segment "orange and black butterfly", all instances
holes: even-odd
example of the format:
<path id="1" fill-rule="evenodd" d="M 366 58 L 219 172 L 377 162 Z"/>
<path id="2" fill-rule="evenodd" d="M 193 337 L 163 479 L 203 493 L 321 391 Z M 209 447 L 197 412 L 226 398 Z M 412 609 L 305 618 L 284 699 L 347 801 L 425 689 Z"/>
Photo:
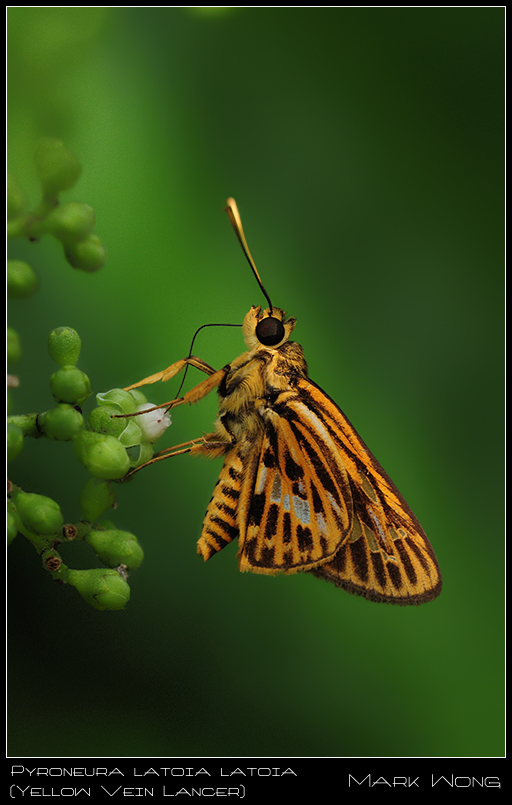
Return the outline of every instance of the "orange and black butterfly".
<path id="1" fill-rule="evenodd" d="M 217 372 L 197 357 L 188 357 L 128 388 L 169 380 L 188 365 L 197 367 L 209 377 L 183 396 L 165 404 L 166 409 L 198 401 L 216 388 L 219 396 L 219 411 L 214 432 L 158 453 L 148 464 L 182 453 L 225 459 L 205 516 L 197 551 L 207 560 L 231 542 L 237 539 L 240 570 L 266 574 L 308 572 L 373 601 L 416 605 L 433 599 L 441 592 L 442 580 L 436 556 L 422 528 L 400 493 L 337 405 L 310 379 L 302 347 L 289 339 L 297 319 L 287 318 L 283 310 L 272 305 L 248 249 L 236 203 L 229 198 L 226 208 L 236 233 L 268 304 L 267 309 L 252 305 L 242 325 L 247 351 Z"/>

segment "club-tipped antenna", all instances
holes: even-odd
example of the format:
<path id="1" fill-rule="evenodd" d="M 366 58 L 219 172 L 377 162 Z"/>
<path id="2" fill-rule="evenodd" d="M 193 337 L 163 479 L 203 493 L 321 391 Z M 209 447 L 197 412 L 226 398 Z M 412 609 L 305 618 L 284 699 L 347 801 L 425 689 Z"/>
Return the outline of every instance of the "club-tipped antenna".
<path id="1" fill-rule="evenodd" d="M 241 219 L 236 202 L 233 198 L 229 198 L 226 203 L 226 210 L 229 216 L 230 220 L 244 253 L 263 294 L 268 302 L 271 316 L 273 311 L 273 307 L 269 296 L 264 287 L 248 247 L 243 230 Z"/>

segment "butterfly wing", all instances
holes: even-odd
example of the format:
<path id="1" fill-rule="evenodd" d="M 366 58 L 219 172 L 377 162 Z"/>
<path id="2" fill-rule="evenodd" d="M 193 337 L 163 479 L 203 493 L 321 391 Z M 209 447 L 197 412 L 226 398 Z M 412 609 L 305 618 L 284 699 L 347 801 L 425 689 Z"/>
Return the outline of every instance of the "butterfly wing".
<path id="1" fill-rule="evenodd" d="M 239 561 L 241 570 L 262 573 L 294 572 L 312 569 L 333 558 L 344 540 L 351 534 L 353 515 L 348 477 L 341 457 L 332 438 L 313 410 L 303 407 L 295 391 L 286 391 L 279 394 L 273 404 L 260 411 L 266 425 L 257 449 L 250 452 L 241 489 L 237 521 L 239 526 Z M 293 398 L 296 408 L 290 407 Z"/>

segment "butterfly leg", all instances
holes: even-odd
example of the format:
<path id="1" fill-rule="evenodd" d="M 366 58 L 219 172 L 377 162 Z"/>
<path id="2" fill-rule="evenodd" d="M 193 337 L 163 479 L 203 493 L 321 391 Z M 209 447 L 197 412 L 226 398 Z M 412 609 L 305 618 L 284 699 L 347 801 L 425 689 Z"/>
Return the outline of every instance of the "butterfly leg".
<path id="1" fill-rule="evenodd" d="M 216 371 L 202 360 L 194 356 L 179 360 L 162 371 L 149 376 L 138 382 L 123 389 L 128 391 L 142 386 L 152 384 L 159 381 L 165 382 L 175 376 L 188 365 L 195 367 L 209 375 L 213 375 Z"/>
<path id="2" fill-rule="evenodd" d="M 202 455 L 208 457 L 223 456 L 232 443 L 219 439 L 219 433 L 212 433 L 163 450 L 156 454 L 147 462 L 132 470 L 126 475 L 125 479 L 132 477 L 138 470 L 157 462 L 178 455 L 189 452 L 194 455 Z M 216 372 L 208 366 L 212 373 L 208 378 L 187 392 L 184 396 L 154 407 L 159 408 L 164 407 L 168 410 L 182 404 L 187 403 L 191 404 L 200 400 L 218 386 L 225 376 L 229 367 L 224 368 Z M 182 362 L 182 367 L 193 359 L 186 359 Z M 201 363 L 198 358 L 193 360 Z M 122 415 L 128 417 L 134 414 Z M 196 362 L 192 365 L 197 366 Z"/>
<path id="3" fill-rule="evenodd" d="M 157 453 L 148 461 L 132 470 L 122 480 L 127 480 L 140 470 L 150 465 L 174 456 L 188 453 L 213 458 L 224 455 L 226 451 L 231 445 L 229 443 L 219 440 L 217 433 L 213 433 L 187 441 L 184 443 L 165 449 Z"/>
<path id="4" fill-rule="evenodd" d="M 150 376 L 124 389 L 128 391 L 141 386 L 154 383 L 160 381 L 165 382 L 173 377 L 181 371 L 188 365 L 194 366 L 209 375 L 207 379 L 190 390 L 183 396 L 160 404 L 154 408 L 164 408 L 168 410 L 184 403 L 193 403 L 200 400 L 218 386 L 226 374 L 229 367 L 216 371 L 202 360 L 196 357 L 190 357 L 176 362 L 163 371 Z M 140 411 L 133 414 L 125 414 L 121 416 L 126 418 L 140 415 Z M 155 409 L 147 409 L 145 413 L 147 412 Z"/>

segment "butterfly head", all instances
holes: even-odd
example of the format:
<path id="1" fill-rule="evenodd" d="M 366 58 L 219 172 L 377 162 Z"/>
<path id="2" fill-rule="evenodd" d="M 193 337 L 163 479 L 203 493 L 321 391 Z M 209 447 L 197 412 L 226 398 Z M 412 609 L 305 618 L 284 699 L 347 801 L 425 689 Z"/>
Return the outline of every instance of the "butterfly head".
<path id="1" fill-rule="evenodd" d="M 277 349 L 288 340 L 296 324 L 296 318 L 285 318 L 285 313 L 282 309 L 274 307 L 262 310 L 260 306 L 252 306 L 245 317 L 242 330 L 247 347 L 251 350 L 261 347 Z"/>
<path id="2" fill-rule="evenodd" d="M 264 287 L 248 247 L 245 237 L 240 216 L 236 202 L 233 198 L 228 198 L 226 205 L 226 210 L 246 258 L 261 289 L 269 305 L 263 312 L 260 306 L 252 306 L 245 318 L 242 327 L 245 342 L 250 350 L 269 348 L 277 349 L 288 340 L 296 322 L 295 318 L 285 319 L 285 313 L 282 309 L 273 307 L 269 296 Z"/>

